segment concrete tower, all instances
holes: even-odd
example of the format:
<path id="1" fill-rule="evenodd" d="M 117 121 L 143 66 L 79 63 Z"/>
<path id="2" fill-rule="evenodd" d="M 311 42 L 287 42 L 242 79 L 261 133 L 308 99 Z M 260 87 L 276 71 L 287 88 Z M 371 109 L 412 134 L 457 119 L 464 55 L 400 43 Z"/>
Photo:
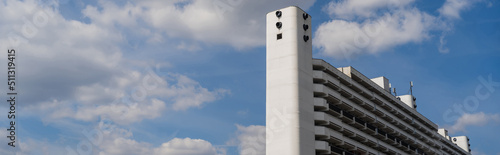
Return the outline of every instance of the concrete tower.
<path id="1" fill-rule="evenodd" d="M 389 80 L 384 77 L 370 79 L 352 67 L 344 67 L 336 68 L 324 60 L 312 58 L 311 17 L 298 7 L 293 6 L 267 13 L 266 39 L 267 43 L 266 50 L 267 55 L 266 86 L 266 155 L 337 155 L 358 154 L 379 155 L 383 154 L 418 155 L 432 154 L 445 155 L 470 155 L 470 147 L 467 136 L 450 137 L 445 129 L 438 129 L 438 125 L 429 120 L 417 111 L 415 99 L 412 94 L 397 96 L 391 94 Z"/>
<path id="2" fill-rule="evenodd" d="M 267 13 L 267 35 L 266 39 L 267 43 L 266 50 L 267 55 L 266 74 L 266 141 L 266 154 L 271 155 L 279 155 L 283 154 L 290 155 L 306 155 L 315 154 L 314 102 L 313 87 L 312 68 L 311 17 L 300 8 L 293 6 Z"/>

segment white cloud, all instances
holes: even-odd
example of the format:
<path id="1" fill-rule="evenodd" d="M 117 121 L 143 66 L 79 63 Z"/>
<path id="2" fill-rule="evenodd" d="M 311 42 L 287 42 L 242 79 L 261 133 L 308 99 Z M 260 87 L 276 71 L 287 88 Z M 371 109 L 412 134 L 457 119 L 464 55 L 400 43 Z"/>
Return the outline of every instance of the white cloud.
<path id="1" fill-rule="evenodd" d="M 134 140 L 126 138 L 117 138 L 102 146 L 101 146 L 99 154 L 106 155 L 134 155 L 139 154 L 162 155 L 169 154 L 176 155 L 220 155 L 225 154 L 225 152 L 214 146 L 209 142 L 201 139 L 181 138 L 175 138 L 169 141 L 164 143 L 157 147 L 152 147 L 152 145 L 148 143 L 142 142 L 138 142 Z"/>
<path id="2" fill-rule="evenodd" d="M 107 124 L 108 126 L 104 128 L 97 127 L 92 130 L 80 129 L 86 131 L 90 135 L 85 135 L 81 140 L 76 143 L 64 143 L 65 139 L 60 139 L 55 143 L 49 142 L 45 140 L 42 141 L 26 138 L 21 141 L 17 140 L 16 148 L 12 149 L 5 145 L 0 146 L 0 154 L 14 154 L 18 155 L 39 154 L 64 155 L 71 154 L 71 152 L 83 154 L 118 155 L 135 155 L 139 154 L 158 155 L 172 154 L 175 155 L 226 155 L 226 149 L 216 147 L 206 140 L 187 138 L 174 138 L 158 146 L 145 142 L 139 142 L 133 139 L 134 134 L 130 131 L 110 124 Z M 4 130 L 0 130 L 0 136 L 5 137 L 8 133 Z"/>
<path id="3" fill-rule="evenodd" d="M 108 143 L 103 146 L 102 151 L 99 152 L 99 154 L 104 155 L 126 155 L 145 154 L 152 154 L 152 150 L 150 148 L 150 144 L 145 143 L 141 143 L 134 140 L 123 138 L 117 138 Z"/>
<path id="4" fill-rule="evenodd" d="M 98 149 L 99 154 L 106 155 L 124 155 L 131 154 L 129 155 L 141 154 L 162 155 L 166 154 L 185 155 L 220 155 L 225 154 L 225 150 L 216 147 L 209 142 L 205 140 L 200 139 L 184 138 L 174 138 L 158 146 L 153 146 L 152 144 L 145 142 L 139 142 L 133 139 L 133 134 L 129 131 L 119 128 L 114 128 L 108 132 L 103 132 L 104 137 L 102 143 L 98 144 Z"/>
<path id="5" fill-rule="evenodd" d="M 104 87 L 100 85 L 84 86 L 78 88 L 79 97 L 73 100 L 54 100 L 26 106 L 26 110 L 31 111 L 36 115 L 41 115 L 43 120 L 47 122 L 58 122 L 59 119 L 70 118 L 85 121 L 95 121 L 101 117 L 110 119 L 118 124 L 128 124 L 141 121 L 144 119 L 150 119 L 159 117 L 164 112 L 169 109 L 177 111 L 180 110 L 186 110 L 190 108 L 200 108 L 206 103 L 212 102 L 230 91 L 223 89 L 211 91 L 203 87 L 197 82 L 183 75 L 173 74 L 165 79 L 158 77 L 159 82 L 154 82 L 153 78 L 145 78 L 151 74 L 142 75 L 136 72 L 132 72 L 132 77 L 123 79 L 116 82 L 118 86 L 114 87 L 110 86 Z"/>
<path id="6" fill-rule="evenodd" d="M 445 36 L 446 36 L 444 32 L 443 32 L 442 36 L 441 34 L 439 41 L 440 40 L 438 51 L 439 49 L 439 52 L 444 53 L 448 53 L 449 51 L 449 50 L 446 46 L 447 40 L 446 42 Z"/>
<path id="7" fill-rule="evenodd" d="M 199 139 L 195 139 L 185 138 L 183 139 L 175 138 L 170 141 L 166 143 L 163 143 L 160 147 L 155 149 L 154 153 L 159 155 L 164 154 L 189 155 L 215 155 L 217 154 L 217 150 L 211 143 L 204 140 Z"/>
<path id="8" fill-rule="evenodd" d="M 332 20 L 321 24 L 316 31 L 313 44 L 315 48 L 318 48 L 322 54 L 339 58 L 345 58 L 349 59 L 353 56 L 363 54 L 374 54 L 384 52 L 400 45 L 411 43 L 419 43 L 432 37 L 432 32 L 443 32 L 440 37 L 438 50 L 442 53 L 448 53 L 449 49 L 445 46 L 446 44 L 445 34 L 453 29 L 453 19 L 459 18 L 460 13 L 464 10 L 470 7 L 471 4 L 477 2 L 477 0 L 447 0 L 439 10 L 441 16 L 434 16 L 420 10 L 414 6 L 414 0 L 406 0 L 402 1 L 392 0 L 370 0 L 366 1 L 360 0 L 343 0 L 339 1 L 331 1 L 323 10 L 330 15 Z"/>
<path id="9" fill-rule="evenodd" d="M 331 2 L 324 8 L 328 14 L 335 18 L 339 18 L 350 19 L 357 16 L 364 17 L 372 17 L 377 16 L 376 11 L 386 8 L 390 7 L 399 8 L 404 7 L 415 1 L 413 0 L 343 0 L 336 2 Z"/>
<path id="10" fill-rule="evenodd" d="M 351 22 L 343 20 L 334 20 L 321 24 L 315 34 L 314 42 L 313 43 L 315 47 L 319 48 L 322 53 L 326 55 L 338 57 L 349 58 L 353 55 L 357 55 L 367 53 L 377 53 L 385 51 L 396 46 L 412 42 L 417 43 L 430 37 L 429 31 L 439 26 L 439 22 L 432 16 L 422 12 L 415 8 L 411 9 L 401 10 L 391 13 L 386 13 L 382 16 L 372 19 L 374 20 L 368 19 L 362 22 Z"/>
<path id="11" fill-rule="evenodd" d="M 9 16 L 0 16 L 0 34 L 5 34 L 0 39 L 0 49 L 16 48 L 18 56 L 18 66 L 22 66 L 19 79 L 23 83 L 18 86 L 23 93 L 23 100 L 29 115 L 42 116 L 41 120 L 56 122 L 60 119 L 69 118 L 84 121 L 94 121 L 101 117 L 108 118 L 120 124 L 127 124 L 157 117 L 167 109 L 184 110 L 194 107 L 202 107 L 204 103 L 213 102 L 229 91 L 223 89 L 209 90 L 187 76 L 171 73 L 166 77 L 159 77 L 151 69 L 141 69 L 152 64 L 139 60 L 130 60 L 123 57 L 122 46 L 127 38 L 120 30 L 116 29 L 116 24 L 129 25 L 134 25 L 135 20 L 125 18 L 129 13 L 112 16 L 124 20 L 116 21 L 103 20 L 107 17 L 104 13 L 102 18 L 95 18 L 89 23 L 66 19 L 57 12 L 49 7 L 40 5 L 35 0 L 20 1 L 8 0 L 0 5 L 0 14 Z M 103 1 L 99 3 L 110 10 L 119 9 L 111 3 Z M 23 42 L 12 42 L 12 36 L 17 36 Z M 129 10 L 131 15 L 138 10 Z M 0 57 L 5 59 L 6 54 Z"/>
<path id="12" fill-rule="evenodd" d="M 449 132 L 452 133 L 456 132 L 463 131 L 465 132 L 467 127 L 472 126 L 483 126 L 489 123 L 500 123 L 500 114 L 486 114 L 482 112 L 478 113 L 472 114 L 466 113 L 464 114 L 455 122 L 456 123 L 449 128 Z"/>
<path id="13" fill-rule="evenodd" d="M 207 90 L 209 89 L 204 88 L 197 82 L 183 75 L 175 74 L 172 76 L 175 77 L 177 82 L 175 85 L 172 85 L 165 89 L 159 89 L 157 92 L 161 95 L 165 96 L 169 98 L 172 98 L 173 102 L 172 108 L 175 110 L 185 110 L 192 107 L 201 107 L 203 103 L 211 102 L 215 100 L 221 96 L 230 92 L 224 89 L 219 89 L 212 91 Z"/>
<path id="14" fill-rule="evenodd" d="M 76 21 L 65 20 L 61 15 L 54 11 L 45 7 L 37 6 L 35 1 L 28 0 L 24 2 L 10 0 L 0 4 L 0 14 L 9 14 L 12 16 L 1 16 L 0 34 L 5 34 L 0 39 L 0 47 L 4 49 L 16 47 L 19 66 L 23 66 L 22 73 L 19 80 L 24 82 L 18 86 L 23 90 L 24 99 L 26 103 L 35 103 L 39 101 L 44 101 L 52 99 L 65 99 L 75 97 L 75 88 L 84 85 L 89 85 L 99 82 L 110 82 L 106 80 L 118 74 L 125 69 L 120 65 L 123 61 L 122 54 L 117 45 L 122 41 L 122 36 L 115 31 L 93 25 L 86 24 Z M 19 40 L 25 40 L 15 43 L 10 40 L 15 36 L 22 38 Z M 43 20 L 38 18 L 33 19 L 32 17 L 48 17 Z M 26 11 L 19 11 L 15 9 L 26 9 Z M 0 58 L 5 58 L 5 55 L 1 55 Z M 18 12 L 14 15 L 10 12 Z"/>
<path id="15" fill-rule="evenodd" d="M 266 137 L 266 131 L 265 126 L 256 125 L 244 126 L 240 125 L 236 125 L 237 127 L 236 138 L 232 139 L 226 143 L 230 145 L 237 145 L 241 155 L 265 155 Z"/>
<path id="16" fill-rule="evenodd" d="M 19 128 L 15 131 L 17 132 L 16 137 L 15 147 L 8 146 L 7 143 L 8 142 L 6 138 L 2 138 L 6 140 L 1 140 L 2 144 L 1 146 L 0 144 L 0 154 L 5 155 L 31 155 L 34 153 L 47 155 L 62 154 L 65 150 L 59 146 L 55 145 L 51 143 L 47 142 L 47 140 L 36 140 L 29 138 L 23 138 L 23 141 L 19 139 L 23 136 L 19 136 Z M 0 136 L 3 137 L 7 137 L 8 133 L 5 129 L 1 129 L 3 130 L 0 130 Z"/>
<path id="17" fill-rule="evenodd" d="M 297 5 L 307 10 L 315 1 L 283 0 L 270 1 L 256 0 L 234 0 L 230 1 L 214 0 L 209 1 L 205 0 L 200 0 L 150 1 L 136 0 L 122 5 L 118 5 L 112 2 L 99 0 L 99 6 L 88 6 L 83 10 L 83 14 L 94 22 L 99 25 L 113 25 L 115 24 L 135 29 L 140 28 L 152 28 L 153 33 L 147 35 L 153 38 L 160 38 L 152 34 L 162 33 L 171 38 L 186 40 L 189 42 L 199 42 L 211 44 L 226 44 L 240 49 L 265 45 L 265 40 L 263 37 L 265 33 L 265 13 L 283 7 L 290 5 Z M 185 42 L 180 42 L 179 49 L 195 50 L 199 49 L 196 44 L 192 45 L 185 45 Z M 220 35 L 222 34 L 231 34 L 229 35 Z"/>
<path id="18" fill-rule="evenodd" d="M 140 1 L 127 3 L 123 6 L 101 0 L 97 6 L 89 6 L 82 12 L 90 18 L 90 22 L 84 22 L 66 19 L 57 11 L 38 5 L 36 0 L 17 1 L 7 0 L 0 4 L 0 35 L 0 49 L 15 48 L 19 53 L 18 58 L 22 71 L 20 90 L 22 90 L 24 103 L 23 108 L 26 117 L 38 117 L 46 123 L 51 123 L 62 132 L 62 138 L 67 138 L 65 132 L 78 133 L 69 137 L 70 141 L 80 136 L 77 128 L 66 131 L 60 125 L 68 122 L 81 125 L 101 119 L 108 119 L 119 125 L 126 125 L 146 119 L 156 118 L 168 110 L 184 110 L 202 107 L 207 103 L 217 100 L 230 91 L 223 89 L 208 89 L 196 81 L 184 75 L 175 73 L 166 73 L 159 78 L 152 75 L 149 69 L 140 69 L 152 64 L 139 60 L 128 60 L 123 49 L 129 38 L 128 33 L 119 28 L 125 27 L 136 30 L 129 32 L 151 35 L 147 42 L 156 43 L 168 42 L 178 39 L 187 39 L 186 43 L 177 47 L 182 50 L 196 50 L 200 48 L 190 44 L 202 45 L 206 43 L 227 44 L 240 48 L 250 47 L 263 45 L 265 41 L 259 33 L 264 33 L 263 23 L 265 11 L 287 1 L 274 2 L 258 1 L 241 1 L 241 5 L 235 5 L 233 10 L 223 14 L 223 20 L 215 16 L 212 1 L 197 0 L 193 1 L 182 1 L 182 5 L 174 1 Z M 223 149 L 217 148 L 206 140 L 186 138 L 182 139 L 177 138 L 156 147 L 149 143 L 134 140 L 130 131 L 124 131 L 117 135 L 108 135 L 100 145 L 96 145 L 92 153 L 115 154 L 225 154 Z M 26 140 L 26 145 L 20 145 L 21 151 L 53 154 L 64 154 L 65 146 L 76 147 L 69 143 Z M 297 4 L 310 6 L 313 2 L 296 1 Z M 47 15 L 46 19 L 32 18 L 36 15 Z M 134 95 L 147 97 L 135 100 Z M 226 30 L 234 35 L 222 35 Z M 145 89 L 145 94 L 135 94 Z M 207 20 L 197 20 L 202 16 Z M 19 40 L 12 40 L 15 35 Z M 59 148 L 56 144 L 64 143 Z M 175 21 L 181 24 L 170 24 Z M 0 55 L 4 60 L 6 55 Z M 263 5 L 268 3 L 273 5 Z"/>
<path id="19" fill-rule="evenodd" d="M 460 17 L 460 12 L 464 10 L 469 8 L 473 3 L 478 2 L 478 0 L 446 0 L 446 1 L 442 7 L 438 9 L 439 12 L 442 16 L 447 17 L 453 19 L 459 19 Z"/>
<path id="20" fill-rule="evenodd" d="M 440 53 L 447 53 L 450 51 L 449 50 L 446 46 L 446 35 L 453 30 L 453 20 L 460 19 L 460 13 L 468 9 L 475 3 L 480 2 L 480 0 L 446 0 L 444 4 L 438 9 L 439 14 L 440 12 L 440 17 L 444 17 L 448 20 L 446 22 L 450 23 L 448 27 L 444 29 L 439 39 L 439 45 L 438 49 Z"/>

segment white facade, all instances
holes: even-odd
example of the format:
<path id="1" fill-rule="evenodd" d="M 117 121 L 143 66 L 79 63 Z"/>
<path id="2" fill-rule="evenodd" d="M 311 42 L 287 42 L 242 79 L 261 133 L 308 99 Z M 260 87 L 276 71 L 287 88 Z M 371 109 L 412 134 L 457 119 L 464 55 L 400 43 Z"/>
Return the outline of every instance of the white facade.
<path id="1" fill-rule="evenodd" d="M 389 79 L 383 77 L 370 79 L 351 67 L 336 68 L 322 60 L 312 59 L 311 28 L 311 17 L 300 8 L 292 6 L 268 13 L 267 18 L 266 54 L 267 52 L 266 91 L 266 154 L 271 155 L 351 154 L 453 154 L 466 155 L 470 154 L 468 138 L 464 136 L 447 138 L 447 131 L 439 129 L 437 125 L 416 111 L 415 97 L 411 95 L 393 96 L 390 91 Z"/>
<path id="2" fill-rule="evenodd" d="M 455 137 L 451 137 L 451 141 L 455 144 L 462 148 L 462 149 L 467 150 L 470 152 L 471 151 L 470 148 L 469 140 L 467 136 L 459 136 Z"/>
<path id="3" fill-rule="evenodd" d="M 310 38 L 311 34 L 309 27 L 311 23 L 311 18 L 303 11 L 297 7 L 287 7 L 267 14 L 267 35 L 266 39 L 267 43 L 266 86 L 266 124 L 267 130 L 266 134 L 267 140 L 266 154 L 276 154 L 297 155 L 314 154 L 315 150 L 315 142 L 314 135 L 315 131 L 314 124 L 312 69 L 312 46 Z"/>
<path id="4" fill-rule="evenodd" d="M 390 85 L 389 81 L 386 77 L 382 76 L 380 77 L 379 77 L 371 79 L 374 82 L 382 88 L 387 91 L 390 92 Z"/>
<path id="5" fill-rule="evenodd" d="M 397 96 L 398 100 L 399 99 L 409 107 L 413 108 L 414 109 L 418 108 L 417 107 L 416 102 L 415 103 L 416 99 L 413 95 L 407 94 L 409 95 L 405 95 Z"/>

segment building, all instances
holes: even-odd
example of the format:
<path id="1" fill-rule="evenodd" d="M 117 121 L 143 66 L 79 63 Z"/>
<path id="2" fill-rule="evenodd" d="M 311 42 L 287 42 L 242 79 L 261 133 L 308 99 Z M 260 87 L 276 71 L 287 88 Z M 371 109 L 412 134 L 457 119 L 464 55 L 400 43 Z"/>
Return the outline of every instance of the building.
<path id="1" fill-rule="evenodd" d="M 296 6 L 291 6 L 267 14 L 266 81 L 266 154 L 271 155 L 352 154 L 449 154 L 466 155 L 470 154 L 469 139 L 465 136 L 449 137 L 445 129 L 438 129 L 437 125 L 416 111 L 416 99 L 412 94 L 397 96 L 392 94 L 388 78 L 382 77 L 370 79 L 352 67 L 336 68 L 321 59 L 312 59 L 311 16 Z"/>

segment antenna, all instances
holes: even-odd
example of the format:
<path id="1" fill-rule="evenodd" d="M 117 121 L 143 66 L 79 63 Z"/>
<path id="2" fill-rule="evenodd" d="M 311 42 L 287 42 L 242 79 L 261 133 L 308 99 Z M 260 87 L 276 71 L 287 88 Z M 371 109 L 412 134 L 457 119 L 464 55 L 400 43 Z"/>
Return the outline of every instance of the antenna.
<path id="1" fill-rule="evenodd" d="M 413 95 L 412 93 L 413 81 L 410 81 L 410 94 Z"/>

